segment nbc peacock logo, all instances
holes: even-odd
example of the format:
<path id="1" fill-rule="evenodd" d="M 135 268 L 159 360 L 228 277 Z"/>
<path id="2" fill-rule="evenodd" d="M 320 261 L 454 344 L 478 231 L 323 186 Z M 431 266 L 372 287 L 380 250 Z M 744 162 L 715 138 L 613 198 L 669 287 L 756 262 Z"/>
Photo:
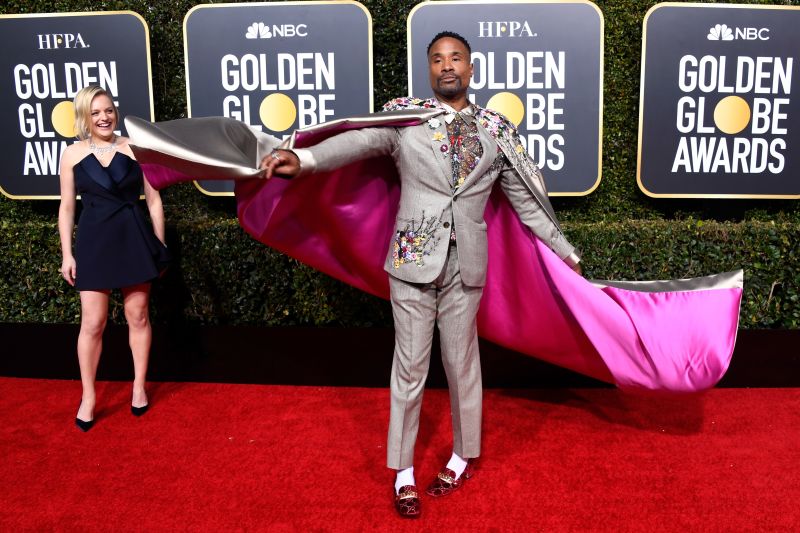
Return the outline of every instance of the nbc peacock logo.
<path id="1" fill-rule="evenodd" d="M 269 26 L 262 22 L 253 22 L 247 29 L 245 35 L 246 39 L 268 39 L 282 37 L 304 37 L 308 36 L 308 26 L 305 24 L 274 24 Z"/>
<path id="2" fill-rule="evenodd" d="M 269 27 L 262 22 L 258 22 L 251 25 L 247 28 L 245 37 L 248 39 L 268 39 L 272 37 L 272 35 Z"/>
<path id="3" fill-rule="evenodd" d="M 707 40 L 720 41 L 718 40 L 726 41 L 730 41 L 734 40 L 734 35 L 732 29 L 725 24 L 716 24 L 715 26 L 711 27 L 707 36 Z"/>

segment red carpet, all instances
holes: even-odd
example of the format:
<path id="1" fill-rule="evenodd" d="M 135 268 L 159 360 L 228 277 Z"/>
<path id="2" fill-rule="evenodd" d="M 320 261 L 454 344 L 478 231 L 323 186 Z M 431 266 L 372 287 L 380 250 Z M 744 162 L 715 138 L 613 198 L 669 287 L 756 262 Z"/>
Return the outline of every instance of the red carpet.
<path id="1" fill-rule="evenodd" d="M 129 383 L 100 383 L 97 425 L 85 435 L 72 424 L 80 395 L 79 382 L 0 378 L 0 530 L 207 531 L 355 531 L 359 530 L 498 531 L 788 531 L 800 529 L 799 493 L 800 389 L 716 389 L 703 396 L 670 400 L 632 397 L 610 389 L 572 390 L 486 391 L 483 459 L 476 474 L 461 491 L 439 501 L 423 497 L 423 517 L 413 522 L 397 518 L 389 500 L 393 475 L 384 465 L 388 405 L 388 390 L 211 384 L 159 383 L 150 384 L 151 411 L 138 420 L 129 413 Z M 445 390 L 426 391 L 416 464 L 418 483 L 425 485 L 450 455 L 450 423 Z"/>

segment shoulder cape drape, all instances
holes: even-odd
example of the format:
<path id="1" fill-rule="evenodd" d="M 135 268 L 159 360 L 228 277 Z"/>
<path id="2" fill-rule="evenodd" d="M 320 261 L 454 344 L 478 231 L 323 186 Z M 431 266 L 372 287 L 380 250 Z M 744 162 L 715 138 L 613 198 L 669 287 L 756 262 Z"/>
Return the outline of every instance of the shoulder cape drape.
<path id="1" fill-rule="evenodd" d="M 478 318 L 479 335 L 494 343 L 630 390 L 689 392 L 710 388 L 722 378 L 729 365 L 736 338 L 743 279 L 742 271 L 684 280 L 637 282 L 588 281 L 575 273 L 521 223 L 503 194 L 495 189 L 484 213 L 488 227 L 489 255 L 487 281 Z M 357 162 L 332 172 L 291 179 L 262 180 L 258 166 L 261 158 L 281 143 L 278 139 L 253 130 L 236 120 L 220 118 L 186 119 L 154 124 L 130 116 L 125 123 L 133 148 L 149 182 L 158 190 L 175 182 L 199 179 L 234 179 L 240 225 L 254 238 L 327 274 L 377 296 L 388 298 L 388 278 L 383 266 L 399 200 L 399 181 L 391 158 L 377 158 Z M 353 128 L 414 126 L 438 114 L 439 110 L 391 112 L 339 120 L 295 132 L 287 144 L 300 147 L 313 145 L 332 135 Z"/>

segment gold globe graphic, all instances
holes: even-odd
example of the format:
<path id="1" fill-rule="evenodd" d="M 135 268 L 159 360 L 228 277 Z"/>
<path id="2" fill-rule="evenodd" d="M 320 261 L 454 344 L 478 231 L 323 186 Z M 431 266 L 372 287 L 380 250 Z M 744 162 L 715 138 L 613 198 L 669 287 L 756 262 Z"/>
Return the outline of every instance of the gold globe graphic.
<path id="1" fill-rule="evenodd" d="M 729 134 L 737 134 L 746 128 L 751 118 L 751 111 L 747 102 L 742 98 L 738 96 L 729 96 L 722 99 L 716 106 L 714 112 L 714 122 L 718 129 L 724 133 Z"/>
<path id="2" fill-rule="evenodd" d="M 260 106 L 259 111 L 259 115 L 262 123 L 269 129 L 276 132 L 281 132 L 289 129 L 294 123 L 297 116 L 297 110 L 293 101 L 287 95 L 280 93 L 274 93 L 265 97 Z"/>
<path id="3" fill-rule="evenodd" d="M 498 112 L 502 114 L 518 127 L 524 118 L 524 105 L 520 98 L 511 92 L 501 92 L 492 96 L 486 104 L 487 108 Z"/>
<path id="4" fill-rule="evenodd" d="M 51 114 L 51 120 L 53 127 L 57 133 L 63 137 L 68 138 L 76 137 L 77 133 L 75 126 L 74 104 L 70 101 L 62 101 L 55 106 Z"/>

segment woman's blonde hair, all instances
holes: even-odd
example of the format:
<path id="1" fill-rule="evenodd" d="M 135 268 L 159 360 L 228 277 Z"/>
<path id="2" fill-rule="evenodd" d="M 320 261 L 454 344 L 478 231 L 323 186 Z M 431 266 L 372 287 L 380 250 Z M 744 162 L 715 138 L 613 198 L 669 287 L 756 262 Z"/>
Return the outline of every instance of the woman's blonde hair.
<path id="1" fill-rule="evenodd" d="M 119 112 L 110 94 L 100 86 L 90 85 L 80 90 L 76 95 L 74 99 L 75 123 L 75 130 L 79 139 L 83 140 L 88 139 L 91 135 L 91 105 L 94 98 L 100 95 L 107 95 L 111 101 L 115 111 L 115 118 L 119 121 Z"/>

